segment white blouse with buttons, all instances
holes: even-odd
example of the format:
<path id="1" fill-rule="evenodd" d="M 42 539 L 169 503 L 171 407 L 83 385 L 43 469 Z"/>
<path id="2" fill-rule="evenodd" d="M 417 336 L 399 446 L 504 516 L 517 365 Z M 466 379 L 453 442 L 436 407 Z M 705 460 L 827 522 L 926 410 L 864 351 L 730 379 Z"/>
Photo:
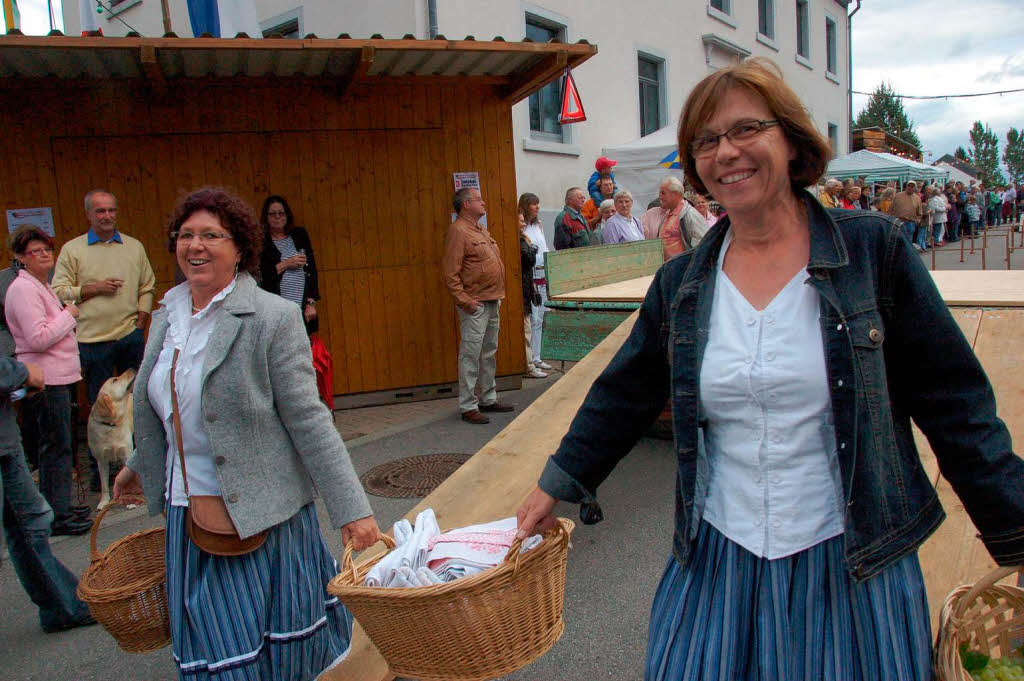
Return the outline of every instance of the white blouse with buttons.
<path id="1" fill-rule="evenodd" d="M 843 532 L 842 495 L 820 321 L 819 294 L 807 283 L 808 273 L 801 269 L 762 312 L 755 309 L 732 283 L 721 267 L 733 236 L 728 233 L 719 258 L 708 339 L 700 374 L 701 408 L 706 417 L 705 446 L 710 472 L 703 517 L 726 537 L 758 556 L 773 559 L 794 554 Z"/>
<path id="2" fill-rule="evenodd" d="M 226 288 L 216 295 L 204 309 L 195 314 L 191 314 L 192 299 L 189 284 L 185 282 L 171 289 L 160 302 L 167 310 L 168 328 L 161 351 L 147 385 L 149 399 L 157 414 L 163 421 L 167 441 L 165 498 L 170 498 L 173 506 L 187 506 L 173 426 L 173 407 L 171 398 L 170 373 L 175 348 L 180 350 L 175 376 L 190 493 L 194 495 L 220 495 L 221 491 L 209 442 L 204 426 L 201 396 L 203 366 L 207 353 L 207 344 L 219 316 L 225 314 L 221 308 L 223 299 L 234 289 L 234 279 Z M 216 409 L 215 405 L 207 405 L 208 409 Z"/>

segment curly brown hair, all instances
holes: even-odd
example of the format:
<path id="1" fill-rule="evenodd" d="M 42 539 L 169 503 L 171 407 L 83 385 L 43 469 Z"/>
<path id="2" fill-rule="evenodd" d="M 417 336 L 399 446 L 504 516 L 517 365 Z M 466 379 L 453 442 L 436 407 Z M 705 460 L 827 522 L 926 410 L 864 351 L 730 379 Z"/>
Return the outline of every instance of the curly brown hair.
<path id="1" fill-rule="evenodd" d="M 35 225 L 26 224 L 19 227 L 10 235 L 9 242 L 9 246 L 12 252 L 17 255 L 24 255 L 30 242 L 35 241 L 41 241 L 48 247 L 52 249 L 54 245 L 53 239 L 41 228 Z"/>
<path id="2" fill-rule="evenodd" d="M 752 58 L 733 66 L 721 69 L 706 77 L 691 91 L 680 115 L 678 133 L 679 156 L 686 178 L 699 193 L 706 194 L 707 190 L 697 173 L 695 160 L 689 147 L 701 128 L 714 113 L 719 101 L 731 88 L 743 89 L 760 97 L 778 120 L 781 128 L 796 154 L 796 158 L 789 163 L 790 181 L 795 194 L 802 192 L 804 187 L 814 185 L 824 173 L 832 154 L 829 143 L 816 128 L 809 114 L 797 95 L 784 81 L 779 67 L 768 58 Z"/>
<path id="3" fill-rule="evenodd" d="M 255 275 L 259 272 L 260 255 L 264 240 L 262 228 L 256 220 L 252 208 L 241 198 L 225 189 L 217 187 L 202 187 L 179 199 L 173 211 L 167 227 L 167 248 L 172 254 L 176 252 L 176 235 L 185 221 L 195 213 L 204 210 L 216 216 L 224 227 L 232 236 L 232 240 L 240 255 L 239 269 Z"/>

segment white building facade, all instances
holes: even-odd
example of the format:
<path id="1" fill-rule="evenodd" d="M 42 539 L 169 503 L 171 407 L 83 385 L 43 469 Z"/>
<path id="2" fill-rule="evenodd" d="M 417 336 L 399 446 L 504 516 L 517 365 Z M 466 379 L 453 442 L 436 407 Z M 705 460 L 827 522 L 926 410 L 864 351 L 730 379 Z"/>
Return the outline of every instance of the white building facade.
<path id="1" fill-rule="evenodd" d="M 491 38 L 576 41 L 584 39 L 599 46 L 599 54 L 573 71 L 588 121 L 563 127 L 557 123 L 560 101 L 557 82 L 513 108 L 518 191 L 538 194 L 545 214 L 560 209 L 566 187 L 586 184 L 603 147 L 616 146 L 674 123 L 690 89 L 710 71 L 751 56 L 769 57 L 779 65 L 788 83 L 795 89 L 838 156 L 849 152 L 849 0 L 533 0 L 373 0 L 253 0 L 263 33 L 298 38 L 312 33 L 322 38 L 334 38 L 343 33 L 359 39 L 380 33 L 384 38 L 430 37 L 429 17 L 433 6 L 438 33 L 453 40 L 471 36 L 483 41 Z M 146 37 L 163 35 L 160 0 L 119 0 L 98 20 L 105 36 L 125 35 L 129 25 Z M 169 0 L 172 29 L 181 37 L 191 37 L 185 0 Z M 65 26 L 68 35 L 79 34 L 77 3 L 65 2 Z"/>

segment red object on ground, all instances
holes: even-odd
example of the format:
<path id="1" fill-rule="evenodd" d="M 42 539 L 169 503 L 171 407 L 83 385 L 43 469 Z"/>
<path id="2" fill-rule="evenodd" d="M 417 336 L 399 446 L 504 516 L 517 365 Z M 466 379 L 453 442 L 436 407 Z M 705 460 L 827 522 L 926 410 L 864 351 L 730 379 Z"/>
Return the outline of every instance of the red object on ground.
<path id="1" fill-rule="evenodd" d="M 316 382 L 319 395 L 329 409 L 334 410 L 333 389 L 333 360 L 326 346 L 317 333 L 310 336 L 313 364 L 316 374 Z"/>

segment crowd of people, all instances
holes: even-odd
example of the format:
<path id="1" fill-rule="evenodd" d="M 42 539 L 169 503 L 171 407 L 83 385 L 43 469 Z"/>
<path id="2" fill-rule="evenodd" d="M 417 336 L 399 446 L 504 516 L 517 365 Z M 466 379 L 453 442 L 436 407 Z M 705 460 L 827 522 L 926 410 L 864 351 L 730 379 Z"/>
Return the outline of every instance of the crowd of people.
<path id="1" fill-rule="evenodd" d="M 909 180 L 899 190 L 893 180 L 879 186 L 865 181 L 864 177 L 841 180 L 832 178 L 826 181 L 818 194 L 821 203 L 824 207 L 880 211 L 901 220 L 909 240 L 919 252 L 957 242 L 962 238 L 976 236 L 983 228 L 1008 225 L 1020 230 L 1020 217 L 1024 212 L 1024 185 L 1018 186 L 1011 184 L 986 188 L 973 179 L 966 186 L 960 181 L 950 181 L 943 185 Z"/>

